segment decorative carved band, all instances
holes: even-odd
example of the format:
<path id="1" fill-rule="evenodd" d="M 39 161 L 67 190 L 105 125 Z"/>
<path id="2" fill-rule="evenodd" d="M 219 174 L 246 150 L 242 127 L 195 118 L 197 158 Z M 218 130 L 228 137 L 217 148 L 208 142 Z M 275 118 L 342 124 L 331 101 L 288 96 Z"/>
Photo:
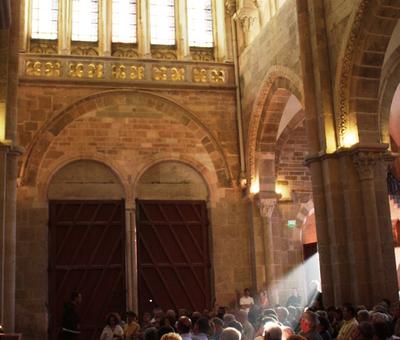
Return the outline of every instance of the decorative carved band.
<path id="1" fill-rule="evenodd" d="M 70 57 L 38 56 L 25 54 L 20 56 L 21 62 L 20 77 L 24 79 L 32 79 L 36 78 L 47 79 L 51 79 L 60 81 L 67 80 L 88 80 L 128 82 L 140 82 L 144 81 L 187 84 L 198 85 L 234 87 L 234 74 L 232 65 L 213 63 L 205 63 L 199 68 L 199 63 L 193 62 L 179 62 L 173 63 L 160 61 L 148 60 L 116 62 L 113 58 L 89 58 Z"/>

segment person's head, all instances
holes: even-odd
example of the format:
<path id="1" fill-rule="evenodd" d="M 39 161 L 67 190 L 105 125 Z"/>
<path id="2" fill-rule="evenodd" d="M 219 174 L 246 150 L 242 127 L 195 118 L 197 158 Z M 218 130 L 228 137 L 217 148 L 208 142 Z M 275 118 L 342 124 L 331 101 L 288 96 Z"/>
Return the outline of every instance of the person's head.
<path id="1" fill-rule="evenodd" d="M 106 318 L 106 324 L 110 326 L 111 327 L 113 327 L 120 323 L 120 317 L 118 313 L 113 312 L 113 313 L 108 314 Z"/>
<path id="2" fill-rule="evenodd" d="M 150 327 L 146 329 L 144 333 L 144 340 L 158 340 L 158 333 L 156 328 L 154 327 Z"/>
<path id="3" fill-rule="evenodd" d="M 181 316 L 178 321 L 177 325 L 177 329 L 178 333 L 183 334 L 189 333 L 191 329 L 192 324 L 190 318 L 189 318 L 185 316 Z"/>
<path id="4" fill-rule="evenodd" d="M 194 326 L 194 330 L 196 334 L 201 333 L 208 334 L 208 333 L 210 330 L 209 322 L 207 318 L 200 317 L 196 322 Z"/>
<path id="5" fill-rule="evenodd" d="M 243 310 L 239 310 L 237 313 L 237 320 L 241 323 L 243 324 L 244 323 L 248 320 L 248 316 L 247 312 Z"/>
<path id="6" fill-rule="evenodd" d="M 276 308 L 276 313 L 278 317 L 278 320 L 282 323 L 286 322 L 287 319 L 289 315 L 289 313 L 288 309 L 282 306 L 280 306 Z"/>
<path id="7" fill-rule="evenodd" d="M 226 312 L 226 307 L 222 306 L 218 307 L 217 313 L 217 317 L 221 319 L 223 319 L 224 316 Z"/>
<path id="8" fill-rule="evenodd" d="M 224 323 L 223 320 L 217 317 L 214 317 L 211 321 L 212 323 L 214 334 L 216 333 L 218 334 L 222 332 L 223 331 L 223 327 Z"/>
<path id="9" fill-rule="evenodd" d="M 202 316 L 200 312 L 196 311 L 195 310 L 192 314 L 191 318 L 193 326 L 194 325 L 195 325 L 198 319 L 200 319 Z"/>
<path id="10" fill-rule="evenodd" d="M 251 296 L 250 295 L 250 289 L 249 288 L 245 288 L 243 292 L 244 292 L 244 296 L 247 297 Z"/>
<path id="11" fill-rule="evenodd" d="M 274 311 L 276 310 L 270 309 L 265 309 L 263 312 L 263 316 L 268 317 L 266 316 L 274 318 L 278 321 L 278 316 L 276 312 Z"/>
<path id="12" fill-rule="evenodd" d="M 157 336 L 158 340 L 162 340 L 160 339 L 164 336 L 163 335 L 170 333 L 174 333 L 174 329 L 170 326 L 161 326 L 158 330 L 157 332 Z"/>
<path id="13" fill-rule="evenodd" d="M 296 307 L 292 306 L 288 306 L 287 309 L 289 314 L 288 319 L 292 320 L 296 319 L 297 314 L 297 310 Z"/>
<path id="14" fill-rule="evenodd" d="M 329 330 L 329 323 L 328 319 L 322 316 L 318 316 L 318 324 L 317 329 L 319 333 L 322 333 Z"/>
<path id="15" fill-rule="evenodd" d="M 276 323 L 268 322 L 264 327 L 264 340 L 281 340 L 282 338 L 282 331 L 281 327 L 277 324 Z"/>
<path id="16" fill-rule="evenodd" d="M 298 292 L 297 288 L 292 288 L 292 296 L 298 297 Z"/>
<path id="17" fill-rule="evenodd" d="M 222 332 L 220 336 L 220 340 L 241 340 L 241 333 L 237 330 L 236 329 L 231 327 L 226 327 Z"/>
<path id="18" fill-rule="evenodd" d="M 167 333 L 161 336 L 160 340 L 182 340 L 181 336 L 179 334 L 172 332 L 168 333 Z"/>
<path id="19" fill-rule="evenodd" d="M 342 309 L 338 308 L 336 308 L 335 311 L 334 316 L 336 321 L 339 322 L 343 320 L 343 313 Z"/>
<path id="20" fill-rule="evenodd" d="M 353 339 L 358 340 L 371 340 L 374 338 L 375 332 L 372 323 L 368 322 L 363 322 L 359 323 L 355 332 Z"/>
<path id="21" fill-rule="evenodd" d="M 237 330 L 242 334 L 243 332 L 243 328 L 242 324 L 238 321 L 236 320 L 234 320 L 228 324 L 227 327 L 235 328 Z"/>
<path id="22" fill-rule="evenodd" d="M 234 315 L 229 313 L 227 313 L 223 316 L 224 326 L 224 327 L 228 327 L 228 326 L 232 321 L 236 320 Z"/>
<path id="23" fill-rule="evenodd" d="M 300 335 L 297 335 L 295 334 L 290 336 L 286 339 L 289 340 L 307 340 L 306 338 Z"/>
<path id="24" fill-rule="evenodd" d="M 70 296 L 70 300 L 73 304 L 78 305 L 82 302 L 82 294 L 79 292 L 75 291 L 73 292 L 72 292 Z"/>
<path id="25" fill-rule="evenodd" d="M 315 331 L 317 327 L 318 321 L 318 319 L 317 314 L 311 311 L 308 310 L 303 313 L 301 318 L 300 321 L 300 326 L 301 330 L 305 333 L 307 333 L 311 331 Z"/>
<path id="26" fill-rule="evenodd" d="M 153 310 L 153 315 L 155 319 L 159 319 L 163 317 L 164 315 L 164 314 L 163 310 L 159 307 L 155 307 Z"/>
<path id="27" fill-rule="evenodd" d="M 384 340 L 388 338 L 391 334 L 390 333 L 390 329 L 387 322 L 379 321 L 373 323 L 373 326 L 376 338 L 380 340 Z"/>
<path id="28" fill-rule="evenodd" d="M 126 318 L 128 323 L 130 323 L 134 321 L 137 321 L 137 317 L 136 313 L 132 311 L 128 311 L 126 314 Z"/>
<path id="29" fill-rule="evenodd" d="M 346 321 L 350 320 L 356 316 L 356 311 L 354 306 L 350 303 L 346 303 L 344 304 L 343 305 L 343 317 Z"/>
<path id="30" fill-rule="evenodd" d="M 357 313 L 357 320 L 359 323 L 364 322 L 368 322 L 370 318 L 369 312 L 367 310 L 363 309 L 364 310 L 359 310 Z"/>
<path id="31" fill-rule="evenodd" d="M 294 331 L 290 327 L 286 326 L 281 326 L 282 332 L 282 340 L 287 340 L 290 336 L 294 335 Z"/>

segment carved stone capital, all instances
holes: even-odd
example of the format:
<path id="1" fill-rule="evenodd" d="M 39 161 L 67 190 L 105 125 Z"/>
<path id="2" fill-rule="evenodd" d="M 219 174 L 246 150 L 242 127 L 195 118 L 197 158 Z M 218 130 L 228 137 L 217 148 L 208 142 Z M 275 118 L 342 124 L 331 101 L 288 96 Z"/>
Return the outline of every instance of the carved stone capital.
<path id="1" fill-rule="evenodd" d="M 352 159 L 358 172 L 359 176 L 361 180 L 369 180 L 374 178 L 374 173 L 375 167 L 379 161 L 383 162 L 384 160 L 383 154 L 381 153 L 366 151 L 355 153 L 352 157 Z"/>
<path id="2" fill-rule="evenodd" d="M 258 13 L 257 9 L 253 4 L 253 7 L 242 7 L 237 13 L 237 19 L 241 25 L 242 29 L 245 34 L 249 33 L 253 28 L 258 18 Z"/>
<path id="3" fill-rule="evenodd" d="M 277 203 L 277 199 L 275 198 L 261 198 L 259 201 L 259 207 L 261 216 L 265 218 L 271 219 L 273 213 Z"/>
<path id="4" fill-rule="evenodd" d="M 225 11 L 228 16 L 232 17 L 234 13 L 236 13 L 237 8 L 236 7 L 236 0 L 225 0 Z"/>

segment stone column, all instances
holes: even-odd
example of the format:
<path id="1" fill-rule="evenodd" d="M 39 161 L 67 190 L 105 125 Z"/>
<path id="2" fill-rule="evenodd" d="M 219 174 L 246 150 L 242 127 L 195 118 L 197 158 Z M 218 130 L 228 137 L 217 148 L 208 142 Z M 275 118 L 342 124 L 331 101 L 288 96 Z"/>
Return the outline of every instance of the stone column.
<path id="1" fill-rule="evenodd" d="M 22 152 L 21 148 L 15 145 L 17 134 L 17 100 L 18 78 L 18 59 L 20 36 L 19 38 L 20 26 L 20 14 L 21 4 L 20 0 L 15 0 L 11 2 L 11 17 L 12 19 L 8 37 L 8 49 L 7 70 L 5 118 L 2 122 L 4 128 L 5 124 L 5 139 L 1 140 L 0 175 L 0 189 L 2 200 L 0 200 L 2 216 L 0 214 L 1 244 L 0 242 L 1 258 L 2 287 L 1 298 L 1 309 L 2 313 L 1 318 L 7 332 L 13 332 L 15 327 L 15 291 L 16 269 L 16 189 L 18 169 L 17 158 Z"/>
<path id="2" fill-rule="evenodd" d="M 189 43 L 188 30 L 187 15 L 186 0 L 178 0 L 177 4 L 176 13 L 177 31 L 176 29 L 177 37 L 177 51 L 178 59 L 190 59 L 190 50 Z"/>
<path id="3" fill-rule="evenodd" d="M 379 144 L 375 145 L 357 145 L 349 149 L 343 149 L 331 154 L 320 155 L 309 161 L 313 183 L 313 190 L 317 227 L 318 246 L 320 255 L 322 287 L 325 303 L 339 305 L 346 301 L 350 301 L 356 304 L 364 304 L 370 307 L 384 297 L 394 300 L 397 299 L 397 284 L 392 229 L 390 221 L 389 203 L 386 185 L 386 171 L 387 145 Z"/>
<path id="4" fill-rule="evenodd" d="M 266 283 L 269 299 L 271 304 L 278 303 L 279 298 L 278 293 L 274 288 L 276 284 L 277 276 L 276 278 L 275 267 L 276 263 L 274 255 L 273 233 L 273 229 L 272 216 L 277 204 L 277 197 L 270 197 L 268 198 L 260 198 L 259 203 L 260 213 L 263 219 L 263 233 L 264 251 L 264 255 L 266 278 Z"/>
<path id="5" fill-rule="evenodd" d="M 137 13 L 138 21 L 138 51 L 139 57 L 144 58 L 151 58 L 151 43 L 150 26 L 148 2 L 147 0 L 138 0 L 138 9 Z"/>
<path id="6" fill-rule="evenodd" d="M 72 24 L 72 1 L 66 0 L 59 0 L 59 4 L 58 27 L 58 53 L 64 55 L 69 55 L 71 51 Z"/>

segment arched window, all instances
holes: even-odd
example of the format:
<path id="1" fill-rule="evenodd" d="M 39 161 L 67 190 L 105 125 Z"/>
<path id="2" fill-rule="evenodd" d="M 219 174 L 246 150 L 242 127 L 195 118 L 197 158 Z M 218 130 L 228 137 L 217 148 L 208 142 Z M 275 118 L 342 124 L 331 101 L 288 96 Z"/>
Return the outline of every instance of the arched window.
<path id="1" fill-rule="evenodd" d="M 213 34 L 212 11 L 212 0 L 187 0 L 188 23 L 189 45 L 193 47 L 213 47 Z"/>
<path id="2" fill-rule="evenodd" d="M 137 7 L 136 0 L 112 0 L 112 41 L 122 43 L 137 43 L 137 26 L 136 22 L 137 14 Z"/>
<path id="3" fill-rule="evenodd" d="M 99 9 L 98 4 L 98 0 L 73 0 L 72 7 L 72 41 L 82 41 L 93 42 L 98 41 L 98 15 Z"/>
<path id="4" fill-rule="evenodd" d="M 151 32 L 151 44 L 156 45 L 175 45 L 175 7 L 174 0 L 150 0 L 150 10 Z"/>
<path id="5" fill-rule="evenodd" d="M 58 0 L 32 0 L 32 16 L 31 39 L 46 39 L 53 40 L 57 39 L 58 13 Z"/>

